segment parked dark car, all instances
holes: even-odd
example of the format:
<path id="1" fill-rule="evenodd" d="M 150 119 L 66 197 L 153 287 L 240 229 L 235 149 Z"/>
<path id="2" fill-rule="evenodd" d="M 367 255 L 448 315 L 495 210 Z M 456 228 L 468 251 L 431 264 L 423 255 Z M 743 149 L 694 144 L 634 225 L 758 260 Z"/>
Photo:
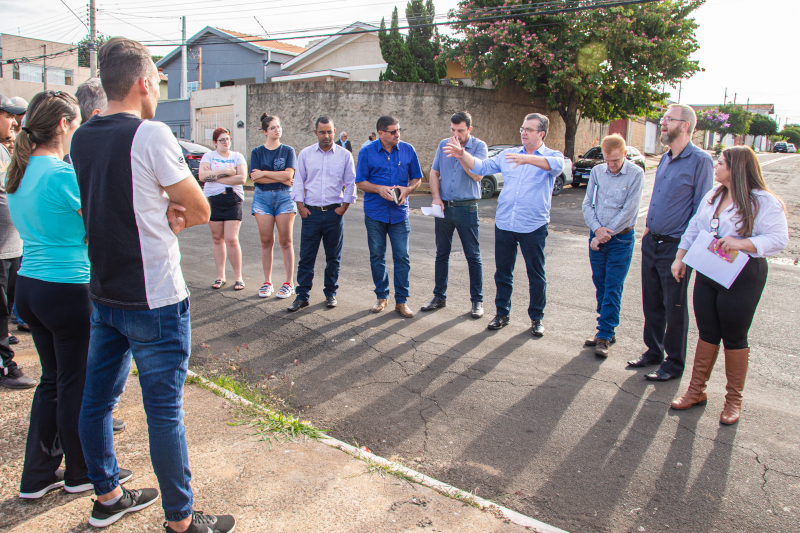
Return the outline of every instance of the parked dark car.
<path id="1" fill-rule="evenodd" d="M 779 152 L 784 153 L 788 153 L 789 151 L 789 147 L 787 142 L 783 141 L 778 141 L 780 142 L 776 142 L 773 146 L 773 153 L 777 153 Z"/>
<path id="2" fill-rule="evenodd" d="M 181 140 L 179 138 L 178 142 L 183 152 L 185 160 L 191 171 L 193 176 L 199 181 L 199 169 L 200 161 L 205 153 L 212 151 L 211 149 L 191 141 Z"/>
<path id="3" fill-rule="evenodd" d="M 502 173 L 495 173 L 483 177 L 481 181 L 481 198 L 488 199 L 503 188 L 504 184 Z M 553 190 L 553 196 L 558 196 L 562 191 L 564 185 L 571 183 L 572 177 L 572 163 L 568 158 L 564 158 L 564 165 L 562 174 L 555 179 Z M 522 145 L 512 145 L 493 145 L 488 147 L 488 156 L 492 157 L 509 148 L 517 147 Z"/>
<path id="4" fill-rule="evenodd" d="M 586 152 L 584 155 L 580 156 L 573 166 L 572 179 L 572 186 L 575 187 L 588 183 L 592 168 L 604 162 L 604 158 L 600 146 L 595 146 Z M 645 158 L 635 147 L 627 146 L 627 154 L 626 158 L 640 167 L 644 170 L 646 169 L 646 163 Z"/>

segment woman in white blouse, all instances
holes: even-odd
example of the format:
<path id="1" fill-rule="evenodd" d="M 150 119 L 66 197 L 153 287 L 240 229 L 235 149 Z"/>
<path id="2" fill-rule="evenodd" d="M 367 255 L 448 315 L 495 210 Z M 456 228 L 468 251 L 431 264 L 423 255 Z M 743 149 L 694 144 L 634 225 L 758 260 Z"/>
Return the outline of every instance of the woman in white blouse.
<path id="1" fill-rule="evenodd" d="M 687 393 L 670 404 L 674 409 L 685 409 L 707 400 L 706 385 L 717 358 L 720 342 L 724 343 L 727 392 L 720 422 L 724 424 L 734 424 L 739 418 L 749 356 L 748 333 L 767 278 L 768 268 L 766 258 L 784 250 L 788 243 L 788 229 L 786 209 L 782 200 L 769 190 L 762 176 L 759 162 L 753 150 L 745 146 L 736 146 L 723 151 L 715 167 L 715 179 L 718 184 L 702 201 L 681 240 L 676 258 L 671 269 L 674 277 L 679 281 L 686 273 L 686 266 L 682 260 L 702 229 L 718 236 L 716 248 L 725 254 L 746 253 L 751 257 L 729 289 L 698 272 L 693 293 L 693 303 L 699 335 L 690 384 Z"/>

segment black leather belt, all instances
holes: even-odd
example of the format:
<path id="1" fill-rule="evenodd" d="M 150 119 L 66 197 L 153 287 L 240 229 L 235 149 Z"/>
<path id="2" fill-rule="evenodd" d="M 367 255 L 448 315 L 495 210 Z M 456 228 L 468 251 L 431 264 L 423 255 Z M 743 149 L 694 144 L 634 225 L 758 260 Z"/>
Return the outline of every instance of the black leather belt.
<path id="1" fill-rule="evenodd" d="M 336 204 L 332 204 L 325 206 L 315 206 L 305 205 L 306 209 L 313 210 L 326 211 L 335 209 L 342 206 L 341 202 Z"/>
<path id="2" fill-rule="evenodd" d="M 624 235 L 629 233 L 635 228 L 631 227 L 628 227 L 615 234 L 618 235 Z"/>
<path id="3" fill-rule="evenodd" d="M 667 235 L 663 235 L 657 234 L 650 232 L 647 234 L 656 241 L 660 242 L 679 243 L 681 239 L 676 237 L 674 237 Z"/>
<path id="4" fill-rule="evenodd" d="M 448 206 L 452 207 L 477 205 L 477 198 L 472 200 L 456 201 L 443 201 L 443 203 L 446 207 Z"/>

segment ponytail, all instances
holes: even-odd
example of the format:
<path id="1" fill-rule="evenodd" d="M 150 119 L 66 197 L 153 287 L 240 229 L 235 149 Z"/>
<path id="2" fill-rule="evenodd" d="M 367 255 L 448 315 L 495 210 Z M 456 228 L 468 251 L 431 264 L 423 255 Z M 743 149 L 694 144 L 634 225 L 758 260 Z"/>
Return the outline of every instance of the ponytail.
<path id="1" fill-rule="evenodd" d="M 45 91 L 37 94 L 30 102 L 26 115 L 26 125 L 22 128 L 17 136 L 11 162 L 7 170 L 6 183 L 6 192 L 13 195 L 18 189 L 28 164 L 32 151 L 38 146 L 55 146 L 59 142 L 57 129 L 61 122 L 62 118 L 66 118 L 68 122 L 72 122 L 79 114 L 78 101 L 71 95 L 64 92 Z"/>

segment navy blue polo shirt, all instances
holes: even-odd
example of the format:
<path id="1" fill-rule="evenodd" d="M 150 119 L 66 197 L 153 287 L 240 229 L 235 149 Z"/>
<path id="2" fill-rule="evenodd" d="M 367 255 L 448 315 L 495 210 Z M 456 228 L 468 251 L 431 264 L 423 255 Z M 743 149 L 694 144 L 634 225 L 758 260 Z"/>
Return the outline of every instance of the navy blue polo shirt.
<path id="1" fill-rule="evenodd" d="M 383 186 L 400 186 L 407 187 L 412 180 L 419 179 L 423 176 L 416 152 L 412 145 L 402 141 L 390 152 L 385 151 L 379 139 L 361 148 L 359 153 L 356 176 L 356 183 L 364 181 Z M 385 199 L 376 193 L 364 192 L 364 211 L 366 215 L 375 220 L 392 224 L 406 220 L 409 215 L 408 199 L 401 206 Z"/>

